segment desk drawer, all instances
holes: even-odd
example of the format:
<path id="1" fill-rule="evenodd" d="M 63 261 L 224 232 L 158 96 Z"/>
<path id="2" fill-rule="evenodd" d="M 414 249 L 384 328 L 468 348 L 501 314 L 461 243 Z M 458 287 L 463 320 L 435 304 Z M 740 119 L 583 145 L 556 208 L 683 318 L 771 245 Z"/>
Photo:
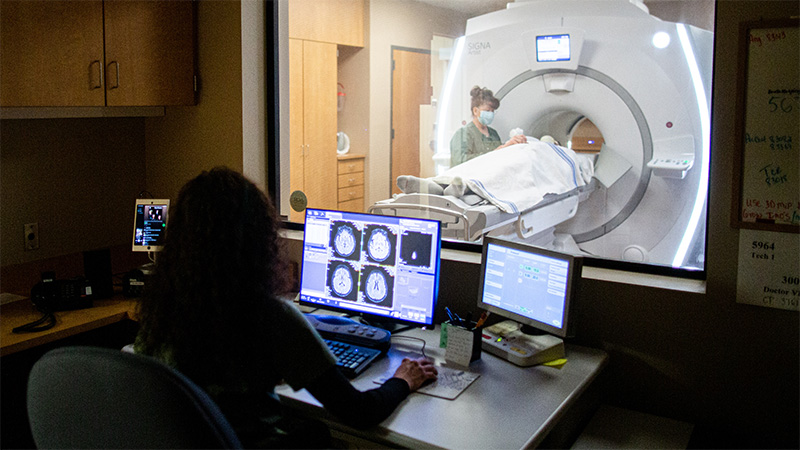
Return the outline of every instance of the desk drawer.
<path id="1" fill-rule="evenodd" d="M 359 199 L 363 198 L 363 194 L 364 190 L 363 185 L 358 186 L 354 186 L 341 188 L 338 191 L 338 200 L 341 204 L 341 202 L 349 201 L 355 199 Z"/>
<path id="2" fill-rule="evenodd" d="M 363 198 L 359 198 L 357 199 L 351 200 L 338 203 L 338 209 L 342 211 L 363 212 Z"/>
<path id="3" fill-rule="evenodd" d="M 338 161 L 338 175 L 364 171 L 364 158 L 360 158 L 356 159 L 342 160 Z"/>
<path id="4" fill-rule="evenodd" d="M 364 184 L 364 172 L 356 172 L 355 173 L 343 174 L 338 175 L 338 185 L 339 189 L 347 187 L 362 185 Z"/>

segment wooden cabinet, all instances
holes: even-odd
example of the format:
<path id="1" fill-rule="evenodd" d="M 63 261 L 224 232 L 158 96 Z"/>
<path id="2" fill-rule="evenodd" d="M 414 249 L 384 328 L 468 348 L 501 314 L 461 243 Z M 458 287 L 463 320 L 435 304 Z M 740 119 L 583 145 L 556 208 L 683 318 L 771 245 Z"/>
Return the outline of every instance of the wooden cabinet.
<path id="1" fill-rule="evenodd" d="M 300 39 L 333 43 L 341 45 L 364 47 L 364 0 L 289 0 L 289 37 Z"/>
<path id="2" fill-rule="evenodd" d="M 304 192 L 308 201 L 308 207 L 335 209 L 337 205 L 337 109 L 336 101 L 337 65 L 335 44 L 289 39 L 290 143 L 290 188 L 292 192 L 299 190 Z M 291 221 L 303 221 L 303 214 L 292 210 L 290 216 Z"/>
<path id="3" fill-rule="evenodd" d="M 344 155 L 338 157 L 337 175 L 338 173 L 338 209 L 348 211 L 363 212 L 364 208 L 364 155 Z"/>
<path id="4" fill-rule="evenodd" d="M 171 1 L 91 0 L 74 1 L 4 0 L 0 3 L 0 80 L 0 107 L 29 106 L 148 106 L 191 105 L 195 103 L 195 40 L 194 3 L 188 0 Z"/>

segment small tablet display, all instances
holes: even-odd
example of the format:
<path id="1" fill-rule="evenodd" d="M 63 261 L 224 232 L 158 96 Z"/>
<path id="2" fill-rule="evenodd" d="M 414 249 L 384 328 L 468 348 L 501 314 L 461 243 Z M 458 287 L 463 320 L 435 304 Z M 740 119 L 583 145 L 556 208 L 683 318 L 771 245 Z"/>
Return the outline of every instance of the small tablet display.
<path id="1" fill-rule="evenodd" d="M 561 34 L 559 35 L 536 36 L 536 53 L 538 62 L 545 62 L 570 61 L 570 34 Z"/>
<path id="2" fill-rule="evenodd" d="M 165 241 L 167 220 L 168 218 L 169 199 L 137 199 L 135 209 L 133 240 L 132 251 L 160 251 L 163 247 Z"/>

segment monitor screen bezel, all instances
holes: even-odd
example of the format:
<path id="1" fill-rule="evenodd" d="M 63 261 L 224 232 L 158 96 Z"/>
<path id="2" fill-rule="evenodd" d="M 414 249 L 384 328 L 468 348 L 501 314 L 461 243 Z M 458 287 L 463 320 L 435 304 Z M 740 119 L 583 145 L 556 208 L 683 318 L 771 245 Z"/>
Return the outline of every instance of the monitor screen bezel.
<path id="1" fill-rule="evenodd" d="M 553 63 L 571 61 L 572 57 L 572 36 L 568 33 L 537 35 L 535 44 L 536 56 L 537 62 L 544 63 Z M 545 59 L 541 58 L 540 42 L 551 39 L 554 38 L 567 38 L 567 50 L 568 54 L 566 58 Z"/>
<path id="2" fill-rule="evenodd" d="M 140 205 L 147 206 L 156 206 L 160 205 L 166 207 L 166 214 L 165 223 L 168 223 L 169 217 L 169 213 L 170 199 L 136 199 L 134 210 L 132 244 L 132 251 L 137 252 L 158 252 L 163 249 L 163 245 L 136 245 L 136 230 L 138 209 Z"/>
<path id="3" fill-rule="evenodd" d="M 574 310 L 575 298 L 578 294 L 582 272 L 583 260 L 582 256 L 553 251 L 527 244 L 490 237 L 485 237 L 482 248 L 481 269 L 479 282 L 478 307 L 493 313 L 539 330 L 562 338 L 574 336 Z M 484 302 L 484 283 L 487 267 L 487 256 L 490 245 L 496 245 L 569 262 L 568 264 L 567 282 L 564 309 L 563 324 L 561 328 L 512 312 Z"/>
<path id="4" fill-rule="evenodd" d="M 317 308 L 347 314 L 353 316 L 360 316 L 371 323 L 383 326 L 393 324 L 417 327 L 428 327 L 433 325 L 436 308 L 438 302 L 441 271 L 441 249 L 442 237 L 441 222 L 437 220 L 398 216 L 389 216 L 362 212 L 342 211 L 319 208 L 306 208 L 304 224 L 308 221 L 309 212 L 356 214 L 366 216 L 414 220 L 421 220 L 436 224 L 438 237 L 434 246 L 435 256 L 433 298 L 430 316 L 426 316 L 426 322 L 420 322 L 358 310 L 313 302 L 305 300 L 302 294 L 303 279 L 304 273 L 306 236 L 304 227 L 303 245 L 301 251 L 301 264 L 299 278 L 299 290 L 298 301 L 301 306 Z"/>

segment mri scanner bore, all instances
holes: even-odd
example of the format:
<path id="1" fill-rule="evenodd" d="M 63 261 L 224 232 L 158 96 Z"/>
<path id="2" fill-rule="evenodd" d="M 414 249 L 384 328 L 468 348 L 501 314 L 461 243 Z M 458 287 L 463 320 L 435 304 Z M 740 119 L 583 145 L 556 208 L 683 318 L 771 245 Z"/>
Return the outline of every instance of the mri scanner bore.
<path id="1" fill-rule="evenodd" d="M 445 238 L 479 241 L 486 235 L 528 242 L 542 247 L 605 258 L 696 270 L 704 268 L 706 207 L 709 168 L 710 104 L 713 32 L 683 24 L 664 21 L 649 14 L 644 4 L 629 1 L 517 0 L 504 9 L 467 20 L 465 36 L 456 40 L 436 112 L 435 162 L 436 176 L 425 179 L 400 176 L 404 193 L 371 205 L 370 210 L 381 214 L 429 217 L 441 220 Z M 505 138 L 520 128 L 529 141 L 477 157 L 487 178 L 473 172 L 457 173 L 450 167 L 449 140 L 462 124 L 471 120 L 469 90 L 474 85 L 490 88 L 503 105 L 494 116 L 493 127 Z M 546 192 L 533 204 L 518 205 L 519 198 L 497 198 L 508 191 L 509 178 L 533 178 Z M 536 160 L 552 159 L 574 178 L 563 183 L 546 175 L 529 173 L 526 152 L 537 153 Z M 562 145 L 538 140 L 547 135 Z M 509 152 L 502 158 L 489 156 L 499 152 Z M 507 200 L 512 207 L 497 206 Z"/>

